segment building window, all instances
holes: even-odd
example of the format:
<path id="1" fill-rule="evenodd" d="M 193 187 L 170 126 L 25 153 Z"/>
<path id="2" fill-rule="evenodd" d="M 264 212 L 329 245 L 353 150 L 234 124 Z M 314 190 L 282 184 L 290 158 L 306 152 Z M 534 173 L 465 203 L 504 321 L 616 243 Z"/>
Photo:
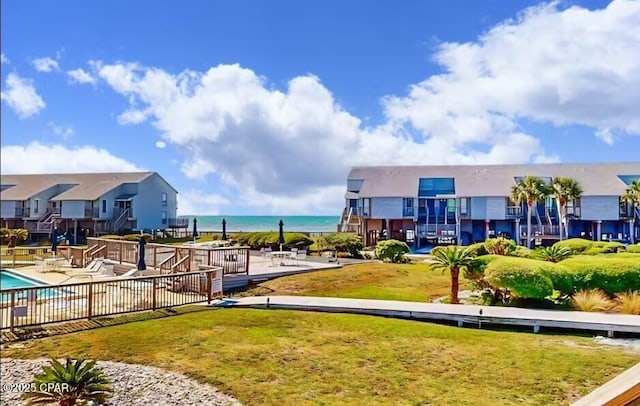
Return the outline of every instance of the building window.
<path id="1" fill-rule="evenodd" d="M 420 178 L 419 180 L 418 197 L 434 197 L 438 195 L 455 195 L 455 182 L 454 178 Z"/>
<path id="2" fill-rule="evenodd" d="M 102 200 L 102 213 L 106 213 L 107 209 L 107 202 L 106 200 Z"/>
<path id="3" fill-rule="evenodd" d="M 39 205 L 40 199 L 35 199 L 34 202 L 35 207 L 34 208 L 34 214 L 38 214 L 39 212 Z"/>
<path id="4" fill-rule="evenodd" d="M 414 199 L 412 198 L 404 198 L 403 201 L 403 216 L 413 216 L 414 214 Z"/>
<path id="5" fill-rule="evenodd" d="M 167 206 L 167 193 L 162 193 L 162 206 Z"/>
<path id="6" fill-rule="evenodd" d="M 162 223 L 164 225 L 168 224 L 167 223 L 167 213 L 166 211 L 162 211 L 161 213 Z"/>
<path id="7" fill-rule="evenodd" d="M 463 215 L 467 215 L 468 213 L 468 199 L 466 198 L 461 198 L 460 201 L 460 214 Z"/>

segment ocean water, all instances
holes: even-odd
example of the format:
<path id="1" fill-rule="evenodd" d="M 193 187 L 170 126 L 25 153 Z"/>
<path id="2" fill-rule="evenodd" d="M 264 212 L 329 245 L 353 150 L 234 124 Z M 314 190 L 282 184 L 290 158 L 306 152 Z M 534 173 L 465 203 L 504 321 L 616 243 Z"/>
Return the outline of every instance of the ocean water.
<path id="1" fill-rule="evenodd" d="M 313 232 L 332 232 L 337 231 L 337 226 L 340 220 L 340 216 L 195 216 L 197 219 L 197 230 L 202 231 L 222 231 L 222 220 L 226 219 L 226 232 L 274 231 L 278 231 L 280 219 L 284 224 L 284 231 Z M 189 231 L 193 226 L 193 220 L 194 216 L 180 216 L 180 218 L 189 218 Z"/>

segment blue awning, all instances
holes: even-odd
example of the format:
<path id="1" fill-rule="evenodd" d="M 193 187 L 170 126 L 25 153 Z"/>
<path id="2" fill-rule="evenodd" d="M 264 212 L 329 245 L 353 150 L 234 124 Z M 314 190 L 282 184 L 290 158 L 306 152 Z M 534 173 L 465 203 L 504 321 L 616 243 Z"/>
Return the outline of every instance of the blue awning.
<path id="1" fill-rule="evenodd" d="M 138 194 L 124 194 L 120 195 L 113 200 L 117 201 L 130 201 Z"/>

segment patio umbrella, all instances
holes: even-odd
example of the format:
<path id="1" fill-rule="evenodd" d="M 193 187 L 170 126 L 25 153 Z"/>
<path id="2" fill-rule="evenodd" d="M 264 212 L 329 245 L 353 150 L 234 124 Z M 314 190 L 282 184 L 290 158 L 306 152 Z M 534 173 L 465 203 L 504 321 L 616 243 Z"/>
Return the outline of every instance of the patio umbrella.
<path id="1" fill-rule="evenodd" d="M 145 246 L 146 242 L 145 238 L 141 235 L 138 245 L 138 256 L 139 256 L 137 265 L 137 269 L 140 270 L 146 270 L 145 257 Z"/>
<path id="2" fill-rule="evenodd" d="M 280 246 L 280 251 L 282 251 L 282 247 L 285 242 L 283 228 L 284 224 L 282 220 L 282 218 L 279 222 L 279 233 L 278 242 Z"/>
<path id="3" fill-rule="evenodd" d="M 222 224 L 222 237 L 221 237 L 223 241 L 226 240 L 227 240 L 226 227 L 226 221 L 223 217 Z"/>
<path id="4" fill-rule="evenodd" d="M 57 228 L 54 228 L 51 233 L 50 237 L 51 241 L 51 249 L 53 253 L 54 258 L 56 255 L 58 243 L 58 232 Z"/>
<path id="5" fill-rule="evenodd" d="M 197 218 L 194 217 L 193 224 L 193 238 L 196 239 L 194 238 L 198 237 L 197 228 Z"/>

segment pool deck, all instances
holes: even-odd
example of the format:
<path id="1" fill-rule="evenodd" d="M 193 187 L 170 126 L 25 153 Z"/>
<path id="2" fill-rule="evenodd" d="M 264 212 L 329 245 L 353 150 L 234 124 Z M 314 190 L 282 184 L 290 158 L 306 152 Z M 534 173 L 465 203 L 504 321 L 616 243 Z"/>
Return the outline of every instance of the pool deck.
<path id="1" fill-rule="evenodd" d="M 233 299 L 225 299 L 214 302 L 209 306 L 228 309 L 232 307 L 251 308 L 287 309 L 328 312 L 364 314 L 409 319 L 454 322 L 461 327 L 465 325 L 479 327 L 483 324 L 500 325 L 515 327 L 530 327 L 536 334 L 542 328 L 595 331 L 603 332 L 612 338 L 616 332 L 640 337 L 640 316 L 629 315 L 571 311 L 538 310 L 510 307 L 500 307 L 422 303 L 416 302 L 299 296 L 259 296 Z"/>
<path id="2" fill-rule="evenodd" d="M 289 259 L 273 261 L 269 258 L 258 255 L 251 255 L 249 262 L 249 270 L 248 274 L 229 275 L 224 275 L 223 285 L 224 289 L 230 289 L 237 288 L 254 283 L 276 278 L 283 276 L 329 269 L 334 269 L 339 268 L 343 265 L 335 262 L 328 262 L 313 257 L 306 260 L 293 261 L 293 264 Z M 28 277 L 34 279 L 41 281 L 47 284 L 56 285 L 73 283 L 88 282 L 93 279 L 88 276 L 77 275 L 84 270 L 81 268 L 63 268 L 58 271 L 54 271 L 42 272 L 42 269 L 36 266 L 26 266 L 10 270 Z M 118 277 L 102 277 L 93 280 L 102 280 L 118 279 Z M 77 274 L 72 278 L 70 277 L 74 274 Z"/>

